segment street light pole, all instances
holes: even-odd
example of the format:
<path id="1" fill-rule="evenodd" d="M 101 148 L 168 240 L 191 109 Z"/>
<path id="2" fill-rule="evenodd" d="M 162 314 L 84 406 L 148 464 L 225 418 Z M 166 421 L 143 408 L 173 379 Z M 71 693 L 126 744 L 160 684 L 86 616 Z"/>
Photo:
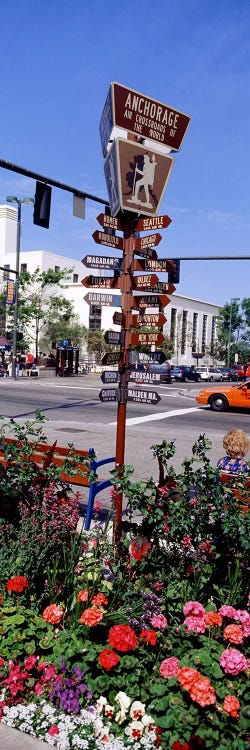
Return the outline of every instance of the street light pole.
<path id="1" fill-rule="evenodd" d="M 25 203 L 33 205 L 35 199 L 31 198 L 26 198 L 20 199 L 15 196 L 7 196 L 6 200 L 10 203 L 14 203 L 18 205 L 17 222 L 17 231 L 16 254 L 16 268 L 15 291 L 14 316 L 13 331 L 12 356 L 12 379 L 16 379 L 17 350 L 18 330 L 19 304 L 19 285 L 20 263 L 20 254 L 21 232 L 21 208 L 23 203 Z"/>
<path id="2" fill-rule="evenodd" d="M 233 303 L 236 302 L 240 301 L 240 298 L 231 298 L 230 305 L 230 311 L 229 326 L 228 345 L 228 354 L 227 363 L 228 369 L 230 366 L 230 358 L 231 342 L 232 322 L 232 311 Z"/>

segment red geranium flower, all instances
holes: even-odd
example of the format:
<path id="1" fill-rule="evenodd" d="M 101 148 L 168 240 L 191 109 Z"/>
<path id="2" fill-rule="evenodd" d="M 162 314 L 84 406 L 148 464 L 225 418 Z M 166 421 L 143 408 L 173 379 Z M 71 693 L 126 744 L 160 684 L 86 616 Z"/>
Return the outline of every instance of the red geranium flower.
<path id="1" fill-rule="evenodd" d="M 149 543 L 147 537 L 139 536 L 137 537 L 131 541 L 129 550 L 130 552 L 131 557 L 133 557 L 139 561 L 142 561 L 152 545 Z"/>
<path id="2" fill-rule="evenodd" d="M 120 660 L 120 657 L 111 649 L 106 648 L 108 649 L 103 649 L 100 653 L 98 659 L 101 666 L 108 671 L 110 670 L 118 664 Z"/>
<path id="3" fill-rule="evenodd" d="M 2 600 L 3 602 L 1 594 L 0 597 L 0 605 L 2 605 Z"/>
<path id="4" fill-rule="evenodd" d="M 145 629 L 143 630 L 142 630 L 140 634 L 140 638 L 142 638 L 146 641 L 145 642 L 153 646 L 155 646 L 157 641 L 157 635 L 155 631 Z"/>
<path id="5" fill-rule="evenodd" d="M 45 608 L 45 609 L 42 614 L 43 619 L 51 624 L 59 624 L 62 618 L 64 613 L 62 608 L 56 604 L 52 604 Z"/>
<path id="6" fill-rule="evenodd" d="M 77 595 L 77 600 L 80 602 L 86 602 L 88 598 L 88 590 L 86 589 L 79 591 Z"/>
<path id="7" fill-rule="evenodd" d="M 108 600 L 106 596 L 102 593 L 98 593 L 98 594 L 93 596 L 91 600 L 92 604 L 97 607 L 100 607 L 108 604 Z"/>
<path id="8" fill-rule="evenodd" d="M 7 591 L 18 593 L 22 593 L 24 589 L 25 588 L 29 586 L 27 578 L 23 576 L 14 576 L 16 577 L 12 577 L 7 581 L 6 586 Z"/>
<path id="9" fill-rule="evenodd" d="M 137 645 L 137 638 L 135 633 L 133 629 L 128 625 L 115 625 L 110 629 L 108 637 L 108 641 L 111 646 L 121 652 L 126 652 L 135 649 Z"/>
<path id="10" fill-rule="evenodd" d="M 103 618 L 103 613 L 100 609 L 93 607 L 94 608 L 89 608 L 85 610 L 82 614 L 80 618 L 80 622 L 90 627 L 97 625 Z"/>

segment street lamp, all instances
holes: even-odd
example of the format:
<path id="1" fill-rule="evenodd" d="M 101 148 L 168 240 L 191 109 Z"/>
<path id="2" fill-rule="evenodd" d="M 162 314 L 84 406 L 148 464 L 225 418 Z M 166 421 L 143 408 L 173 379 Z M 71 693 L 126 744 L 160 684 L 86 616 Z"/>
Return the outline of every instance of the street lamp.
<path id="1" fill-rule="evenodd" d="M 29 197 L 21 199 L 14 196 L 7 196 L 6 200 L 9 203 L 13 203 L 17 204 L 18 208 L 17 221 L 17 232 L 16 255 L 16 268 L 15 291 L 14 317 L 13 334 L 12 357 L 12 378 L 16 380 L 16 366 L 17 344 L 18 322 L 19 289 L 19 277 L 20 255 L 21 226 L 21 207 L 23 203 L 33 205 L 34 203 L 34 199 Z"/>
<path id="2" fill-rule="evenodd" d="M 233 303 L 240 301 L 240 298 L 231 298 L 230 305 L 230 311 L 229 326 L 228 345 L 228 359 L 227 363 L 229 369 L 230 366 L 230 356 L 231 344 L 231 340 L 232 320 L 232 311 Z"/>

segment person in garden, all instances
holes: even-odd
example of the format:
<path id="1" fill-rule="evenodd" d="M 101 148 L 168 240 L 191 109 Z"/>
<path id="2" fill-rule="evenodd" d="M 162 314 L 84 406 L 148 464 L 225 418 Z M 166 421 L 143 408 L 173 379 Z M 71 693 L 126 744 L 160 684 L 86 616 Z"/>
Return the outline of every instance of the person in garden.
<path id="1" fill-rule="evenodd" d="M 227 455 L 223 457 L 217 462 L 217 467 L 220 471 L 236 474 L 244 472 L 245 473 L 249 473 L 249 464 L 244 459 L 249 449 L 249 441 L 246 433 L 240 429 L 232 429 L 223 437 L 223 446 Z"/>

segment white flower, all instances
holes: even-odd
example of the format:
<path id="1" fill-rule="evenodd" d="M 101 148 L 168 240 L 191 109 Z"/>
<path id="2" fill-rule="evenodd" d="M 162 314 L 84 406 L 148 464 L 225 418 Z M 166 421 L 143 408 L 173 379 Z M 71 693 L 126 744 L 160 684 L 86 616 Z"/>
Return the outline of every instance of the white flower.
<path id="1" fill-rule="evenodd" d="M 96 702 L 96 709 L 98 714 L 100 715 L 103 711 L 104 706 L 107 704 L 107 700 L 104 696 L 100 696 L 98 700 Z"/>
<path id="2" fill-rule="evenodd" d="M 144 728 L 144 726 L 142 722 L 138 721 L 134 721 L 124 730 L 127 735 L 134 738 L 134 739 L 138 739 L 142 736 Z"/>
<path id="3" fill-rule="evenodd" d="M 139 701 L 134 701 L 131 706 L 130 711 L 130 716 L 135 720 L 141 719 L 142 717 L 145 713 L 145 704 L 144 704 Z"/>
<path id="4" fill-rule="evenodd" d="M 105 717 L 106 717 L 111 719 L 113 715 L 114 711 L 114 707 L 107 703 L 104 707 L 104 713 Z"/>
<path id="5" fill-rule="evenodd" d="M 120 706 L 120 711 L 117 713 L 115 718 L 118 723 L 122 723 L 126 717 L 127 712 L 129 708 L 131 701 L 131 700 L 127 695 L 127 694 L 122 691 L 119 691 L 116 696 L 115 700 Z"/>

